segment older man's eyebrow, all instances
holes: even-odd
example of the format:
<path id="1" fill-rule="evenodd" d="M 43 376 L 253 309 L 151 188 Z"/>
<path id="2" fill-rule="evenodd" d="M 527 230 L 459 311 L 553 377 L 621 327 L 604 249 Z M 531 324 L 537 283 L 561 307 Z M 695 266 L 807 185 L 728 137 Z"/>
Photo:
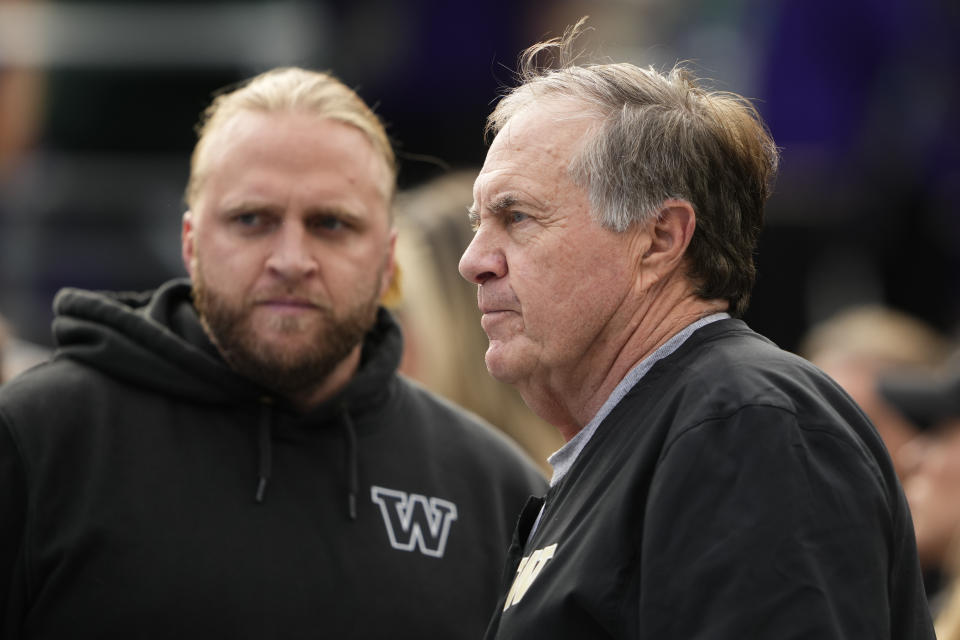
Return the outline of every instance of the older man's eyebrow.
<path id="1" fill-rule="evenodd" d="M 507 194 L 494 199 L 486 208 L 494 215 L 500 215 L 516 206 L 520 201 L 515 195 Z M 468 217 L 472 228 L 476 231 L 479 225 L 480 219 L 480 215 L 479 208 L 475 202 L 467 208 Z"/>
<path id="2" fill-rule="evenodd" d="M 479 210 L 475 202 L 467 207 L 466 210 L 468 215 L 468 219 L 470 227 L 475 233 L 479 226 L 480 217 Z"/>
<path id="3" fill-rule="evenodd" d="M 508 194 L 496 198 L 488 207 L 492 213 L 498 214 L 516 206 L 519 201 L 515 196 Z"/>
<path id="4" fill-rule="evenodd" d="M 491 212 L 497 214 L 502 212 L 517 205 L 518 199 L 512 195 L 503 195 L 496 199 L 491 203 L 487 207 Z M 475 202 L 467 208 L 467 212 L 470 217 L 474 218 L 479 216 L 479 208 Z"/>

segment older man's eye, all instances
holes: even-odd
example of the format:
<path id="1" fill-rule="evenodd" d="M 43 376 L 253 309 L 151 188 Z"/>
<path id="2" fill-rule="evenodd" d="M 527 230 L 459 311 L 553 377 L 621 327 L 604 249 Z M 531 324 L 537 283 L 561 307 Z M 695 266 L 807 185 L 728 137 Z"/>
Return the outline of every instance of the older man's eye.
<path id="1" fill-rule="evenodd" d="M 511 211 L 508 215 L 508 219 L 511 224 L 516 224 L 525 221 L 530 217 L 526 214 L 521 212 L 515 211 Z"/>

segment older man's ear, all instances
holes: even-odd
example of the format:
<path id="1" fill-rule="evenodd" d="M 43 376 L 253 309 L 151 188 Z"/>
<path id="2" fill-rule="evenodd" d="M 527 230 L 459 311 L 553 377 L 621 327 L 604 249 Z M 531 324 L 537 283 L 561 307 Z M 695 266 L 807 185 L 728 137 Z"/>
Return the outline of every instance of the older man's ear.
<path id="1" fill-rule="evenodd" d="M 676 268 L 683 259 L 692 238 L 696 225 L 696 216 L 691 204 L 685 200 L 671 199 L 665 201 L 655 220 L 648 224 L 649 245 L 644 253 L 642 262 L 662 275 Z"/>

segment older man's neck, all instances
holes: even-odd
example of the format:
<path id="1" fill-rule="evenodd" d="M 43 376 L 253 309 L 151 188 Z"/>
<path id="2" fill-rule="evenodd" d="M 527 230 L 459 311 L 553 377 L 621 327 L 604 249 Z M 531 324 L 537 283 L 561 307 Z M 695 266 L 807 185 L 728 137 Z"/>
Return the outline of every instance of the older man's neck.
<path id="1" fill-rule="evenodd" d="M 555 426 L 567 441 L 574 437 L 595 415 L 629 371 L 675 335 L 694 322 L 711 314 L 727 310 L 729 304 L 722 300 L 704 300 L 689 292 L 678 298 L 660 297 L 646 305 L 641 305 L 630 319 L 597 342 L 604 346 L 574 370 L 566 372 L 536 387 L 520 388 L 521 394 L 533 411 Z"/>

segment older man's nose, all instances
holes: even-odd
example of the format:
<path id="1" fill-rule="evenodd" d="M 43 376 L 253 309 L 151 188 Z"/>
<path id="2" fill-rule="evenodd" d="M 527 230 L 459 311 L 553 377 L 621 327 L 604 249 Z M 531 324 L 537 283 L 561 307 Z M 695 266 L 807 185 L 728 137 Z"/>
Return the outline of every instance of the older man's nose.
<path id="1" fill-rule="evenodd" d="M 501 277 L 507 273 L 507 267 L 505 257 L 502 251 L 490 237 L 490 233 L 481 228 L 476 234 L 461 258 L 459 265 L 459 271 L 466 280 L 476 284 L 483 284 L 490 279 Z"/>

